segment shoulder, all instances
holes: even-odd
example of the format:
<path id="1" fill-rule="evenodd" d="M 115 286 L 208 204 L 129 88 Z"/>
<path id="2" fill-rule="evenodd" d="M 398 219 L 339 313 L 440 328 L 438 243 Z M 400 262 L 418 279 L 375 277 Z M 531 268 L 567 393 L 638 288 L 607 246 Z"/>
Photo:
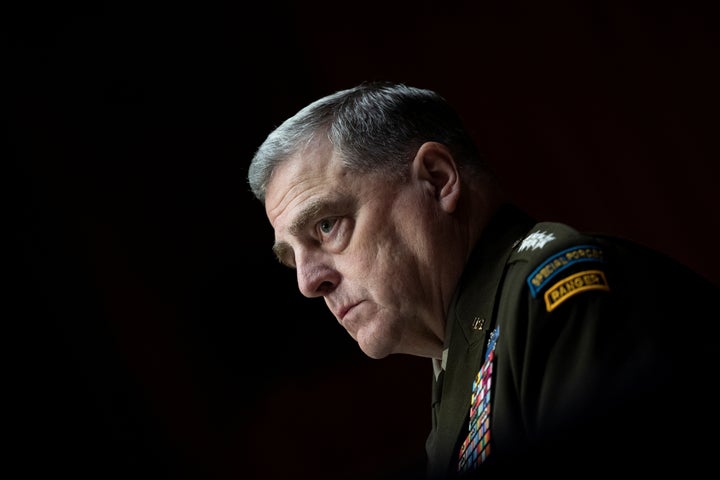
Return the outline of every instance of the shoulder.
<path id="1" fill-rule="evenodd" d="M 562 223 L 552 222 L 540 222 L 530 229 L 526 235 L 517 241 L 509 260 L 526 284 L 532 297 L 545 299 L 549 311 L 556 306 L 551 302 L 553 298 L 563 300 L 583 291 L 592 290 L 609 290 L 607 271 L 608 265 L 607 244 L 596 237 L 582 233 L 572 227 Z"/>
<path id="2" fill-rule="evenodd" d="M 577 261 L 591 261 L 600 262 L 604 260 L 603 247 L 604 241 L 594 236 L 582 233 L 572 227 L 562 223 L 552 222 L 542 222 L 537 224 L 532 228 L 521 238 L 516 241 L 511 255 L 509 259 L 509 263 L 524 263 L 531 267 L 539 267 L 553 261 L 567 262 L 571 264 Z"/>

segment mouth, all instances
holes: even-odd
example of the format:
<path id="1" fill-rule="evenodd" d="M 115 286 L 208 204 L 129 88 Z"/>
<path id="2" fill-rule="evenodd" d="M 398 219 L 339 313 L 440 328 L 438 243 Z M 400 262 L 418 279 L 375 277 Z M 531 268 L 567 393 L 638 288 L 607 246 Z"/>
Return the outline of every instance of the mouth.
<path id="1" fill-rule="evenodd" d="M 342 322 L 347 315 L 352 309 L 358 305 L 359 304 L 351 304 L 353 305 L 344 306 L 338 311 L 337 318 Z"/>

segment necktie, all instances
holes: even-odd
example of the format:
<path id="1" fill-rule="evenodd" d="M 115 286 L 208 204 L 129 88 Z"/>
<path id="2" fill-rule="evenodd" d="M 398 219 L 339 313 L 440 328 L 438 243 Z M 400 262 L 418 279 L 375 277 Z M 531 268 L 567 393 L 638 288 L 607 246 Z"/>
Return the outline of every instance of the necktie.
<path id="1" fill-rule="evenodd" d="M 468 434 L 460 449 L 459 455 L 458 472 L 465 473 L 473 470 L 486 460 L 490 453 L 491 444 L 490 425 L 492 378 L 496 342 L 499 334 L 499 327 L 496 327 L 491 333 L 483 363 L 473 382 L 470 404 Z"/>

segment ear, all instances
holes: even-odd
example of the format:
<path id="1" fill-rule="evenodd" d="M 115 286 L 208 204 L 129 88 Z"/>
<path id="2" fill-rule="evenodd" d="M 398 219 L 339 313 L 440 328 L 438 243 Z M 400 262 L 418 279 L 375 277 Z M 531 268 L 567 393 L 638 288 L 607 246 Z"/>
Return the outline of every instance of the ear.
<path id="1" fill-rule="evenodd" d="M 461 184 L 457 165 L 451 151 L 444 145 L 437 142 L 426 142 L 419 149 L 412 163 L 411 167 L 413 178 L 426 183 L 433 189 L 434 195 L 440 204 L 441 208 L 448 212 L 452 212 L 456 209 L 460 194 Z"/>

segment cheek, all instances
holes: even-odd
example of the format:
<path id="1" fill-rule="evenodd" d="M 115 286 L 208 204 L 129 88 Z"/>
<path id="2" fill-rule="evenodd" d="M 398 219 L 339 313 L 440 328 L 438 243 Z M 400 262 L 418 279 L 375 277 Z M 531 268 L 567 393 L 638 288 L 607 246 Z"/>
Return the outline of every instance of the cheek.
<path id="1" fill-rule="evenodd" d="M 353 249 L 338 257 L 337 266 L 346 280 L 360 286 L 369 291 L 374 291 L 376 295 L 389 290 L 394 290 L 394 282 L 405 282 L 404 273 L 412 261 L 408 253 L 407 246 L 398 238 L 393 235 L 388 235 L 388 229 L 369 234 L 362 243 L 356 243 Z"/>
<path id="2" fill-rule="evenodd" d="M 381 243 L 376 253 L 375 259 L 370 266 L 369 273 L 377 283 L 378 286 L 382 285 L 383 289 L 391 292 L 408 291 L 408 285 L 418 280 L 416 275 L 418 272 L 418 260 L 413 246 L 409 244 L 401 238 L 394 238 L 393 240 Z"/>
<path id="3" fill-rule="evenodd" d="M 347 255 L 354 260 L 344 262 L 348 268 L 352 268 L 359 281 L 365 280 L 367 289 L 398 290 L 398 283 L 404 285 L 411 281 L 418 281 L 417 274 L 422 269 L 423 259 L 426 252 L 425 243 L 426 218 L 421 218 L 418 213 L 423 207 L 417 203 L 423 200 L 415 198 L 415 207 L 410 207 L 407 198 L 373 208 L 364 219 L 359 217 Z M 350 275 L 349 271 L 345 274 Z"/>

